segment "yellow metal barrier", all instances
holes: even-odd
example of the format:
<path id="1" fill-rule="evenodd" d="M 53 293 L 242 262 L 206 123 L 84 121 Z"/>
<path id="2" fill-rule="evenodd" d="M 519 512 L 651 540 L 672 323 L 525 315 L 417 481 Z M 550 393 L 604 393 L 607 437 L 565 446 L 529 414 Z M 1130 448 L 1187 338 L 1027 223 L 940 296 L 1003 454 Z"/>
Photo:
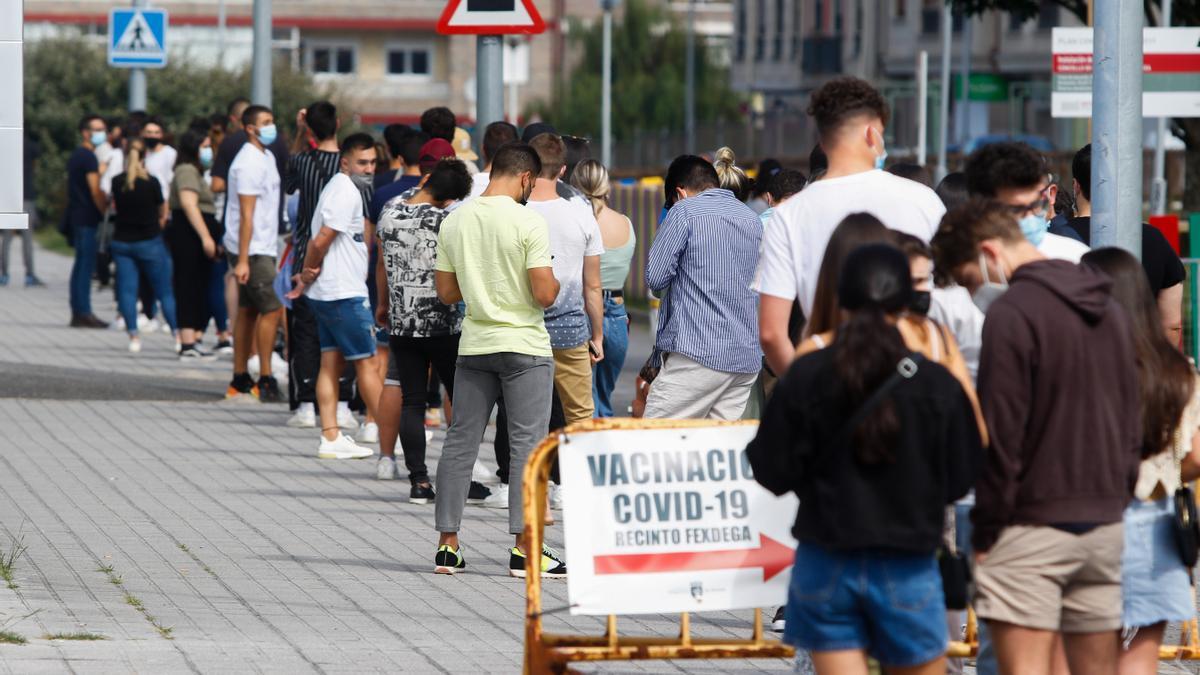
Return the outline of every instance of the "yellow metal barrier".
<path id="1" fill-rule="evenodd" d="M 559 446 L 558 434 L 553 434 L 543 440 L 530 456 L 524 472 L 524 536 L 528 552 L 526 564 L 526 631 L 524 673 L 529 674 L 558 673 L 567 672 L 567 663 L 579 661 L 675 659 L 748 658 L 785 658 L 794 656 L 794 650 L 776 640 L 764 637 L 761 609 L 755 609 L 751 636 L 746 639 L 693 638 L 691 634 L 689 613 L 681 613 L 679 636 L 661 637 L 621 637 L 617 631 L 617 616 L 608 615 L 605 635 L 594 636 L 549 634 L 542 631 L 540 556 L 531 553 L 541 550 L 550 470 Z M 753 424 L 758 422 L 728 422 L 668 420 L 612 419 L 586 422 L 571 425 L 563 432 L 568 435 L 596 431 L 622 429 L 671 429 Z"/>
<path id="2" fill-rule="evenodd" d="M 528 675 L 568 672 L 568 663 L 579 661 L 735 658 L 789 658 L 795 656 L 794 648 L 764 637 L 761 609 L 755 609 L 750 638 L 745 639 L 695 638 L 691 636 L 689 613 L 680 614 L 680 634 L 668 637 L 621 637 L 617 631 L 617 616 L 608 615 L 605 634 L 596 636 L 545 633 L 542 628 L 540 555 L 528 555 L 526 561 L 526 630 L 524 672 Z M 559 434 L 550 434 L 534 449 L 525 467 L 523 496 L 526 551 L 535 552 L 542 548 L 547 502 L 547 490 L 551 466 L 559 448 Z M 754 424 L 758 421 L 719 422 L 704 420 L 653 420 L 614 418 L 572 424 L 563 431 L 565 435 L 605 430 L 694 428 Z M 1161 645 L 1159 660 L 1200 660 L 1200 624 L 1194 619 L 1184 623 L 1179 645 Z M 978 654 L 978 635 L 975 613 L 968 608 L 967 630 L 963 641 L 951 641 L 946 656 L 954 658 L 971 658 Z M 1192 598 L 1195 606 L 1195 589 L 1193 585 Z"/>

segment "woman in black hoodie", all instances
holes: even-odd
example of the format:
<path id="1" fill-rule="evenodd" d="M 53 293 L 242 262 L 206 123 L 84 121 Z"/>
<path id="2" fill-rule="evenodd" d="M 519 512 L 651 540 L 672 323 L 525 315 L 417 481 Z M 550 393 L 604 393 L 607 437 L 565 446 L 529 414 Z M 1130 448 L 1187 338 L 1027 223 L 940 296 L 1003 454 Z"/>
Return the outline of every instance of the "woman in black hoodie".
<path id="1" fill-rule="evenodd" d="M 832 346 L 796 360 L 778 386 L 766 410 L 758 434 L 747 450 L 757 481 L 776 494 L 796 492 L 801 501 L 793 531 L 799 542 L 787 600 L 785 642 L 809 650 L 818 673 L 867 673 L 868 654 L 886 667 L 904 668 L 913 673 L 945 673 L 944 654 L 947 640 L 942 589 L 935 553 L 941 540 L 944 508 L 969 491 L 981 459 L 981 440 L 968 397 L 948 370 L 909 351 L 895 325 L 913 296 L 908 258 L 894 247 L 875 243 L 855 250 L 847 259 L 837 287 L 843 320 Z"/>

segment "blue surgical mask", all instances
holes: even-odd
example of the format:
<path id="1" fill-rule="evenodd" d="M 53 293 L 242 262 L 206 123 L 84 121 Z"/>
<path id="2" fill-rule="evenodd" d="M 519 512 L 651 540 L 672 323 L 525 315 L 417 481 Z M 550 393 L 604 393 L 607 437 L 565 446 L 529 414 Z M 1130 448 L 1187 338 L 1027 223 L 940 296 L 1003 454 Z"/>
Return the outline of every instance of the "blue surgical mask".
<path id="1" fill-rule="evenodd" d="M 107 142 L 107 133 L 103 131 L 92 131 L 90 137 L 91 145 L 98 147 Z"/>
<path id="2" fill-rule="evenodd" d="M 213 159 L 213 151 L 211 146 L 208 146 L 199 148 L 199 153 L 198 157 L 200 162 L 203 167 L 207 168 L 211 166 Z"/>
<path id="3" fill-rule="evenodd" d="M 876 157 L 875 162 L 875 169 L 882 170 L 885 168 L 888 155 L 885 147 L 881 154 Z M 881 147 L 884 143 L 883 134 L 879 134 L 881 143 Z"/>
<path id="4" fill-rule="evenodd" d="M 1049 223 L 1043 214 L 1034 213 L 1024 217 L 1019 221 L 1020 229 L 1027 240 L 1035 246 L 1040 246 L 1049 228 Z"/>
<path id="5" fill-rule="evenodd" d="M 260 142 L 265 146 L 271 145 L 277 139 L 277 129 L 275 124 L 259 127 L 258 135 Z"/>
<path id="6" fill-rule="evenodd" d="M 1001 268 L 1000 273 L 1000 282 L 990 281 L 985 256 L 981 251 L 979 261 L 979 265 L 983 281 L 982 285 L 977 289 L 972 296 L 973 301 L 980 311 L 986 314 L 990 306 L 1008 290 L 1008 283 Z"/>

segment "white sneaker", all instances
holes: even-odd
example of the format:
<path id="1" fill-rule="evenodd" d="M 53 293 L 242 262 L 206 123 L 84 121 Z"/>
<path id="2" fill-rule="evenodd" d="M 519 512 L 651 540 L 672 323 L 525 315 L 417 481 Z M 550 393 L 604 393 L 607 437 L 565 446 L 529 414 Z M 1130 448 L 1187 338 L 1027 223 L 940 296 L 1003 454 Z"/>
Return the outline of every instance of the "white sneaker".
<path id="1" fill-rule="evenodd" d="M 142 344 L 140 339 L 135 337 L 130 339 L 128 346 L 128 351 L 131 353 L 140 353 L 142 349 Z"/>
<path id="2" fill-rule="evenodd" d="M 482 501 L 482 506 L 488 508 L 505 509 L 509 508 L 509 501 L 508 496 L 509 488 L 508 484 L 502 483 L 491 489 L 491 494 Z"/>
<path id="3" fill-rule="evenodd" d="M 381 456 L 377 461 L 376 476 L 377 480 L 395 480 L 397 477 L 397 469 L 394 457 Z"/>
<path id="4" fill-rule="evenodd" d="M 561 486 L 553 483 L 549 485 L 548 499 L 549 497 L 549 504 L 551 509 L 560 510 L 562 509 L 562 490 Z"/>
<path id="5" fill-rule="evenodd" d="M 258 354 L 248 357 L 247 366 L 247 371 L 250 375 L 252 379 L 257 380 L 260 374 L 260 363 Z"/>
<path id="6" fill-rule="evenodd" d="M 335 440 L 329 441 L 322 436 L 318 452 L 318 459 L 363 459 L 373 456 L 373 450 L 359 446 L 350 438 L 339 433 Z"/>
<path id="7" fill-rule="evenodd" d="M 487 483 L 495 479 L 494 474 L 487 470 L 480 462 L 477 461 L 473 466 L 472 475 L 472 480 L 483 483 Z"/>
<path id="8" fill-rule="evenodd" d="M 337 411 L 337 424 L 341 429 L 353 431 L 359 429 L 359 424 L 352 411 L 347 408 L 343 408 L 339 407 Z"/>
<path id="9" fill-rule="evenodd" d="M 151 333 L 159 330 L 160 326 L 159 321 L 155 318 L 146 318 L 144 314 L 139 313 L 137 321 L 138 325 L 138 330 Z"/>
<path id="10" fill-rule="evenodd" d="M 276 352 L 272 352 L 271 366 L 272 368 L 272 374 L 278 378 L 282 376 L 286 377 L 289 373 L 289 364 L 285 359 Z"/>
<path id="11" fill-rule="evenodd" d="M 160 326 L 160 331 L 165 334 L 170 335 L 174 334 L 174 331 L 167 322 L 163 321 Z"/>
<path id="12" fill-rule="evenodd" d="M 355 436 L 355 441 L 359 443 L 372 444 L 377 444 L 379 441 L 379 430 L 377 424 L 372 422 L 362 424 Z"/>
<path id="13" fill-rule="evenodd" d="M 118 314 L 114 320 L 108 325 L 111 330 L 125 331 L 125 323 L 124 319 L 122 315 Z"/>
<path id="14" fill-rule="evenodd" d="M 301 404 L 292 417 L 287 422 L 287 426 L 295 428 L 316 428 L 316 416 L 315 409 L 304 404 Z"/>
<path id="15" fill-rule="evenodd" d="M 431 429 L 426 428 L 424 431 L 426 442 L 428 443 L 432 442 L 434 434 Z"/>

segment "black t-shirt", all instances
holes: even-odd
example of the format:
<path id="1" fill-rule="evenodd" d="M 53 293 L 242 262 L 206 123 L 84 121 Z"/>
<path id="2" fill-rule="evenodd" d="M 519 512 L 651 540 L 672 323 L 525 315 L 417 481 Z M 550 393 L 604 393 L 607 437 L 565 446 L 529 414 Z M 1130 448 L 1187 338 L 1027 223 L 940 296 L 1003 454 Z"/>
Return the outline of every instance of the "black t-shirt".
<path id="1" fill-rule="evenodd" d="M 163 202 L 162 191 L 159 181 L 153 177 L 136 179 L 132 188 L 127 187 L 126 174 L 122 173 L 113 179 L 112 192 L 115 211 L 113 239 L 117 241 L 128 242 L 143 241 L 157 236 L 161 233 L 160 220 L 161 206 Z"/>
<path id="2" fill-rule="evenodd" d="M 386 185 L 394 181 L 399 170 L 393 169 L 389 169 L 384 171 L 375 173 L 373 181 L 373 187 L 377 190 Z"/>
<path id="3" fill-rule="evenodd" d="M 1142 223 L 1142 252 L 1141 261 L 1148 278 L 1152 293 L 1156 295 L 1162 290 L 1183 282 L 1187 276 L 1185 268 L 1179 257 L 1161 232 L 1153 226 Z M 1090 217 L 1078 217 L 1070 220 L 1068 224 L 1078 233 L 1084 242 L 1090 245 Z"/>
<path id="4" fill-rule="evenodd" d="M 36 196 L 33 171 L 34 165 L 40 154 L 40 146 L 34 138 L 27 133 L 24 138 L 23 191 L 24 200 L 34 200 Z"/>
<path id="5" fill-rule="evenodd" d="M 93 200 L 87 177 L 89 173 L 99 173 L 99 164 L 94 152 L 81 146 L 72 151 L 67 163 L 68 185 L 68 201 L 66 213 L 69 224 L 74 227 L 96 227 L 100 222 L 102 215 Z"/>

